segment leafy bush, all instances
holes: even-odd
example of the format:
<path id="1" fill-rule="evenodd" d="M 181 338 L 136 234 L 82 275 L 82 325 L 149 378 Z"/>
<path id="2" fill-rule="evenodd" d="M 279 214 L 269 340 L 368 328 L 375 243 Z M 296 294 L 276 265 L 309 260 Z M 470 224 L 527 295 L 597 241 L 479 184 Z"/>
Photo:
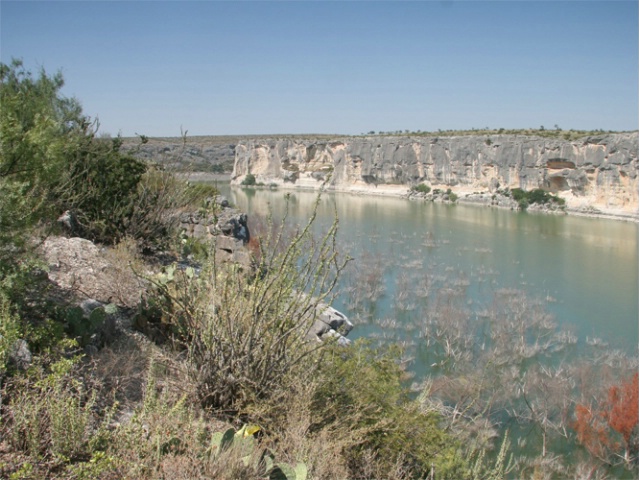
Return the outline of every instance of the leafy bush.
<path id="1" fill-rule="evenodd" d="M 124 227 L 123 233 L 139 242 L 144 251 L 150 251 L 168 248 L 177 236 L 180 219 L 178 213 L 183 210 L 204 210 L 214 212 L 216 205 L 212 201 L 218 194 L 217 188 L 211 185 L 203 184 L 191 184 L 156 166 L 149 166 L 137 185 L 137 190 L 131 215 Z"/>
<path id="2" fill-rule="evenodd" d="M 511 191 L 512 198 L 517 201 L 521 210 L 525 210 L 530 204 L 540 204 L 542 205 L 550 203 L 555 203 L 561 206 L 565 204 L 565 200 L 544 190 L 539 188 L 528 191 L 525 191 L 519 188 L 513 188 Z"/>
<path id="3" fill-rule="evenodd" d="M 246 186 L 252 186 L 256 185 L 256 178 L 252 173 L 248 173 L 241 183 L 241 185 Z"/>
<path id="4" fill-rule="evenodd" d="M 21 326 L 19 319 L 12 310 L 11 305 L 7 298 L 0 291 L 0 378 L 1 380 L 8 368 L 9 355 L 16 341 L 20 338 Z"/>
<path id="5" fill-rule="evenodd" d="M 427 194 L 430 193 L 431 189 L 428 185 L 424 184 L 421 184 L 410 187 L 412 192 Z"/>
<path id="6" fill-rule="evenodd" d="M 455 202 L 458 200 L 458 197 L 449 187 L 446 192 L 447 196 L 448 196 L 448 200 L 454 203 Z"/>
<path id="7" fill-rule="evenodd" d="M 436 478 L 467 478 L 468 465 L 458 452 L 459 445 L 438 425 L 439 416 L 422 412 L 403 384 L 404 375 L 400 362 L 400 352 L 398 348 L 379 349 L 364 341 L 357 341 L 348 348 L 335 346 L 321 351 L 320 368 L 311 380 L 289 378 L 287 388 L 281 391 L 278 397 L 254 407 L 257 421 L 280 439 L 278 446 L 282 455 L 285 451 L 292 458 L 299 458 L 301 453 L 306 459 L 311 476 L 319 478 L 428 478 L 429 474 L 437 472 Z M 325 465 L 328 458 L 332 458 L 330 466 Z"/>
<path id="8" fill-rule="evenodd" d="M 260 447 L 254 435 L 260 431 L 260 427 L 253 425 L 245 425 L 237 432 L 231 428 L 223 432 L 216 432 L 212 435 L 210 450 L 213 457 L 218 458 L 222 456 L 239 456 L 246 467 L 252 467 L 252 474 L 262 476 L 267 475 L 271 478 L 275 478 L 283 480 L 305 480 L 307 476 L 307 466 L 302 462 L 298 462 L 295 467 L 285 463 L 274 463 L 274 455 L 266 449 Z"/>
<path id="9" fill-rule="evenodd" d="M 112 242 L 123 237 L 131 221 L 138 196 L 138 186 L 147 168 L 145 164 L 138 160 L 115 151 L 108 143 L 94 140 L 92 133 L 87 133 L 79 142 L 77 150 L 71 153 L 71 160 L 67 168 L 67 174 L 55 186 L 59 199 L 58 212 L 69 210 L 74 212 L 80 224 L 83 236 L 102 242 Z"/>
<path id="10" fill-rule="evenodd" d="M 10 65 L 0 64 L 0 99 L 3 107 L 0 113 L 0 187 L 3 193 L 0 200 L 0 256 L 5 256 L 5 246 L 11 245 L 14 249 L 24 245 L 25 231 L 41 223 L 50 224 L 65 211 L 72 212 L 77 224 L 74 234 L 105 243 L 113 243 L 128 235 L 138 239 L 161 238 L 169 234 L 172 228 L 163 228 L 162 224 L 170 219 L 169 210 L 184 203 L 187 198 L 181 192 L 187 185 L 132 157 L 120 152 L 121 138 L 107 139 L 96 137 L 97 126 L 83 115 L 78 101 L 63 97 L 59 92 L 65 82 L 60 74 L 49 76 L 42 70 L 37 78 L 25 69 L 21 61 L 15 60 Z"/>
<path id="11" fill-rule="evenodd" d="M 55 198 L 51 183 L 58 181 L 66 170 L 67 138 L 71 138 L 77 130 L 83 127 L 85 119 L 81 118 L 79 105 L 73 100 L 63 98 L 57 94 L 64 83 L 61 74 L 49 77 L 42 71 L 36 79 L 25 69 L 20 61 L 14 60 L 11 65 L 0 64 L 0 158 L 0 228 L 0 245 L 20 246 L 23 242 L 24 230 L 33 226 L 42 218 L 51 219 L 56 213 Z"/>
<path id="12" fill-rule="evenodd" d="M 1 202 L 3 243 L 15 243 L 22 231 L 41 221 L 51 221 L 66 210 L 74 210 L 83 225 L 86 235 L 109 240 L 122 225 L 123 220 L 130 211 L 130 199 L 145 168 L 144 164 L 132 158 L 121 155 L 117 150 L 118 142 L 106 142 L 95 139 L 94 125 L 82 113 L 78 101 L 60 96 L 60 90 L 64 83 L 61 73 L 50 77 L 42 70 L 37 78 L 24 68 L 22 62 L 14 60 L 11 65 L 0 64 L 0 98 L 3 106 L 0 116 L 0 146 L 2 153 L 0 157 L 0 181 L 4 194 Z"/>
<path id="13" fill-rule="evenodd" d="M 336 414 L 347 411 L 357 412 L 356 422 L 349 428 L 366 430 L 362 443 L 352 447 L 350 454 L 352 472 L 365 471 L 366 452 L 375 452 L 378 468 L 388 473 L 400 462 L 402 469 L 409 478 L 425 478 L 433 467 L 442 478 L 462 474 L 465 467 L 463 460 L 457 456 L 455 442 L 438 427 L 438 418 L 434 415 L 421 413 L 414 402 L 410 400 L 407 389 L 402 385 L 402 371 L 400 365 L 400 354 L 399 350 L 382 351 L 363 344 L 355 346 L 344 352 L 325 357 L 323 366 L 331 373 L 325 374 L 325 382 L 317 392 L 315 408 L 337 421 Z"/>

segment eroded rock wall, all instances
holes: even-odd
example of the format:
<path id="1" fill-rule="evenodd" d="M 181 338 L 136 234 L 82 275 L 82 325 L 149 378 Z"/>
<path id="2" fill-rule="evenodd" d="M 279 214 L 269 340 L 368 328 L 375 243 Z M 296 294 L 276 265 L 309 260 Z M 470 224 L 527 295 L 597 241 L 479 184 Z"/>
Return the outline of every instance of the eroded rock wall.
<path id="1" fill-rule="evenodd" d="M 343 191 L 361 191 L 399 193 L 418 183 L 425 183 L 434 188 L 450 188 L 462 196 L 466 193 L 489 191 L 507 187 L 524 189 L 543 188 L 564 197 L 570 209 L 591 209 L 628 216 L 637 216 L 639 205 L 639 191 L 638 132 L 585 137 L 574 141 L 515 135 L 440 137 L 397 137 L 377 136 L 340 138 L 330 141 L 291 139 L 255 139 L 239 143 L 235 149 L 235 164 L 232 176 L 234 183 L 240 183 L 248 173 L 255 175 L 257 182 L 285 186 L 318 188 L 326 178 L 333 189 Z"/>

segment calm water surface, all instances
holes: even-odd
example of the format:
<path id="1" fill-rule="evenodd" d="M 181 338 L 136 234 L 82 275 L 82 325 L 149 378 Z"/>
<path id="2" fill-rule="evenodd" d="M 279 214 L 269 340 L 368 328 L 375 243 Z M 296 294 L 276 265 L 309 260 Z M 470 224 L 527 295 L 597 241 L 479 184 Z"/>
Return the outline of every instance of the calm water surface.
<path id="1" fill-rule="evenodd" d="M 571 328 L 581 342 L 596 336 L 631 354 L 636 353 L 639 333 L 638 280 L 638 224 L 600 219 L 515 212 L 478 206 L 444 205 L 394 198 L 340 194 L 324 194 L 319 206 L 318 229 L 326 229 L 338 212 L 340 241 L 354 258 L 377 259 L 382 263 L 385 292 L 375 305 L 373 314 L 382 318 L 393 317 L 392 305 L 402 287 L 400 276 L 420 271 L 445 272 L 468 279 L 469 308 L 489 302 L 491 293 L 496 289 L 515 288 L 548 302 L 547 307 L 560 325 Z M 224 192 L 237 207 L 252 216 L 265 215 L 271 210 L 276 217 L 281 216 L 285 206 L 285 195 L 290 194 L 289 217 L 300 225 L 308 220 L 317 193 L 299 191 L 244 189 L 221 186 Z M 335 306 L 353 318 L 356 314 L 350 311 L 348 293 L 342 291 Z M 351 338 L 371 334 L 371 326 L 363 326 L 350 333 Z M 403 312 L 400 321 L 410 321 L 410 310 Z"/>

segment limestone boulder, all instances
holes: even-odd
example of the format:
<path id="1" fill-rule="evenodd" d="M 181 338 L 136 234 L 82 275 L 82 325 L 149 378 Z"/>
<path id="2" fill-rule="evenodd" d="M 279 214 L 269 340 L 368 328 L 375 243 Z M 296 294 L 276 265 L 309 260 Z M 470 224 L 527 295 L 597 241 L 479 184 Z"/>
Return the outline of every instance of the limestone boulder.
<path id="1" fill-rule="evenodd" d="M 346 337 L 353 328 L 353 325 L 343 313 L 324 303 L 320 303 L 317 308 L 317 315 L 316 319 L 308 333 L 307 338 L 321 341 L 326 338 L 332 337 L 337 339 L 338 344 L 343 345 L 347 345 L 351 343 Z"/>

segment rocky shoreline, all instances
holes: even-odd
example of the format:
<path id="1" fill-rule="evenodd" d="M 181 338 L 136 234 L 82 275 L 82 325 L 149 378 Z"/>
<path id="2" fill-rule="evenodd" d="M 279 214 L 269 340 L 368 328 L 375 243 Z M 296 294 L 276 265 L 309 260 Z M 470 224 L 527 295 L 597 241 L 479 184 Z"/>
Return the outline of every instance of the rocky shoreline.
<path id="1" fill-rule="evenodd" d="M 632 213 L 621 211 L 603 211 L 591 206 L 555 208 L 544 205 L 533 205 L 527 208 L 527 212 L 562 215 L 568 215 L 639 223 L 639 211 Z M 518 204 L 509 197 L 485 191 L 466 194 L 456 193 L 458 197 L 455 203 L 470 205 L 515 210 L 519 209 Z M 433 201 L 437 203 L 454 203 L 444 198 L 434 198 L 413 193 L 405 188 L 397 189 L 380 189 L 376 188 L 368 189 L 346 189 L 331 187 L 328 191 L 339 193 L 345 193 L 353 195 L 365 195 L 388 196 L 413 200 Z M 231 174 L 212 174 L 205 172 L 194 172 L 185 176 L 192 182 L 231 182 Z M 297 187 L 289 185 L 278 185 L 277 188 L 303 190 L 315 190 L 309 187 Z M 253 188 L 274 188 L 267 186 L 254 186 Z M 235 184 L 234 188 L 241 188 Z M 451 189 L 454 193 L 456 189 Z"/>
<path id="2" fill-rule="evenodd" d="M 413 193 L 408 188 L 343 188 L 331 186 L 325 190 L 329 192 L 349 194 L 358 196 L 371 195 L 384 197 L 405 198 L 415 201 L 432 201 L 436 203 L 443 203 L 452 204 L 456 203 L 481 207 L 497 208 L 511 210 L 519 210 L 519 205 L 510 197 L 493 193 L 489 191 L 469 193 L 464 193 L 453 188 L 451 190 L 458 198 L 453 202 L 443 196 L 422 195 Z M 639 211 L 633 213 L 620 210 L 611 210 L 603 211 L 591 206 L 573 207 L 565 206 L 561 208 L 555 206 L 532 204 L 526 210 L 531 213 L 539 213 L 555 215 L 568 215 L 639 223 Z M 316 191 L 316 188 L 304 186 L 283 185 L 271 186 L 265 185 L 261 186 L 253 186 L 248 188 L 261 188 L 266 189 L 279 188 L 287 190 Z M 195 181 L 210 181 L 199 177 L 190 177 Z M 231 185 L 235 188 L 247 188 L 236 185 Z"/>

